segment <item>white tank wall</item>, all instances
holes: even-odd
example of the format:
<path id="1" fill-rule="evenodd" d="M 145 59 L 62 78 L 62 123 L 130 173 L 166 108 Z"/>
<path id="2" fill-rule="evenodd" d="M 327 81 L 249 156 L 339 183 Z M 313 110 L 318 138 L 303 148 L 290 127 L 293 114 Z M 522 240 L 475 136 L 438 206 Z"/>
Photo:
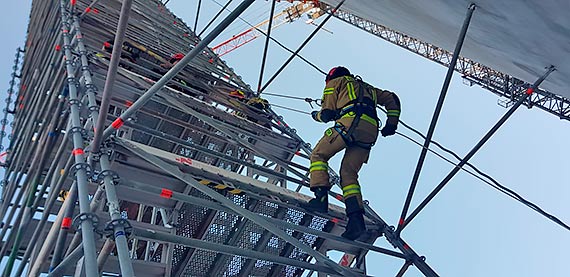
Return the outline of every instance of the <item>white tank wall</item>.
<path id="1" fill-rule="evenodd" d="M 478 0 L 474 2 L 478 7 L 474 13 L 461 55 L 497 70 L 531 83 L 544 73 L 546 66 L 553 65 L 558 69 L 540 87 L 570 99 L 570 0 L 560 0 L 522 1 L 518 0 Z M 342 9 L 364 18 L 451 51 L 454 47 L 470 1 L 462 0 L 392 0 L 388 1 L 378 0 L 347 0 L 343 5 Z M 339 0 L 324 0 L 323 2 L 335 6 Z"/>

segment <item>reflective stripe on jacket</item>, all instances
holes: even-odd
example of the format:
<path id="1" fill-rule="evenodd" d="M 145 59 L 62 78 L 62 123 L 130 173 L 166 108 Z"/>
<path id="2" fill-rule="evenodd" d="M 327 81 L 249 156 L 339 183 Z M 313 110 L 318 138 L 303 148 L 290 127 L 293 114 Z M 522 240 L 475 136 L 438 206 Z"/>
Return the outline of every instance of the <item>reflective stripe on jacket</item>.
<path id="1" fill-rule="evenodd" d="M 323 92 L 321 110 L 316 118 L 321 118 L 321 113 L 326 110 L 339 112 L 348 105 L 352 101 L 358 98 L 361 82 L 356 81 L 353 77 L 348 76 L 344 76 L 330 80 L 327 84 Z M 385 107 L 388 112 L 387 124 L 397 124 L 400 113 L 400 102 L 396 94 L 387 90 L 378 89 L 362 81 L 365 87 L 362 91 L 364 98 L 370 98 L 376 103 Z M 354 117 L 354 113 L 348 113 L 335 121 L 349 127 Z M 375 120 L 369 116 L 363 115 L 360 122 L 367 122 L 372 125 L 376 125 Z"/>

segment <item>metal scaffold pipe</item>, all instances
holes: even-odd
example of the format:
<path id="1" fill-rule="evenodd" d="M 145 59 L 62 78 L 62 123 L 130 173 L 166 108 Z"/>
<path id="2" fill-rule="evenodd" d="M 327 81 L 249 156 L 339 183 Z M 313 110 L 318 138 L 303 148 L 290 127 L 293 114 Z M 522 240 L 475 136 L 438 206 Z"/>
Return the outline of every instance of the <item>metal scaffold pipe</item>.
<path id="1" fill-rule="evenodd" d="M 3 197 L 7 200 L 12 199 L 21 180 L 26 175 L 24 171 L 34 169 L 27 166 L 32 158 L 39 144 L 36 132 L 40 132 L 45 127 L 39 126 L 38 122 L 41 122 L 42 115 L 41 111 L 49 110 L 48 106 L 51 102 L 46 94 L 40 93 L 37 87 L 26 94 L 32 94 L 29 100 L 25 103 L 32 112 L 25 113 L 19 112 L 24 115 L 23 119 L 18 121 L 19 125 L 14 127 L 14 130 L 24 130 L 22 134 L 16 134 L 12 141 L 10 148 L 16 149 L 15 153 L 7 158 L 12 160 L 6 172 L 7 175 L 13 171 L 7 184 L 9 188 Z M 5 214 L 11 201 L 4 201 L 0 214 Z M 19 191 L 18 199 L 20 200 L 25 186 Z M 34 74 L 32 81 L 35 82 L 38 74 Z M 2 233 L 0 237 L 4 235 L 5 229 L 3 228 Z M 12 222 L 8 218 L 6 222 Z"/>
<path id="2" fill-rule="evenodd" d="M 547 70 L 526 92 L 499 120 L 470 151 L 448 174 L 432 191 L 405 220 L 402 228 L 409 224 L 419 213 L 443 188 L 461 169 L 494 134 L 510 117 L 521 105 L 525 101 L 531 96 L 546 77 L 555 70 L 554 66 L 550 66 Z"/>
<path id="3" fill-rule="evenodd" d="M 464 42 L 465 38 L 471 19 L 473 13 L 476 8 L 476 4 L 470 4 L 457 41 L 454 50 L 452 59 L 448 68 L 444 82 L 440 94 L 426 137 L 413 177 L 399 221 L 396 233 L 398 234 L 404 229 L 404 220 L 406 216 L 422 169 L 431 140 L 433 136 L 438 119 L 443 106 L 444 102 L 451 80 L 458 58 Z"/>
<path id="4" fill-rule="evenodd" d="M 55 249 L 54 249 L 50 265 L 50 271 L 58 265 L 61 261 L 63 256 L 66 238 L 71 228 L 70 223 L 73 217 L 74 205 L 67 205 L 63 213 L 63 219 L 61 224 L 60 224 L 58 236 L 53 238 L 55 241 Z M 77 200 L 77 183 L 73 182 L 70 188 L 69 193 L 64 203 L 75 203 Z"/>
<path id="5" fill-rule="evenodd" d="M 32 59 L 32 66 L 24 66 L 22 70 L 22 76 L 29 75 L 33 77 L 22 80 L 21 87 L 14 109 L 16 111 L 13 130 L 24 130 L 19 133 L 14 133 L 10 144 L 10 148 L 15 149 L 7 158 L 10 162 L 6 171 L 4 183 L 9 187 L 3 197 L 12 200 L 18 186 L 22 185 L 15 203 L 19 203 L 27 183 L 28 182 L 20 183 L 21 178 L 31 173 L 35 169 L 28 166 L 36 148 L 40 145 L 35 137 L 37 134 L 41 133 L 47 124 L 41 124 L 47 113 L 51 112 L 53 101 L 57 94 L 49 94 L 62 82 L 55 82 L 50 88 L 46 88 L 47 84 L 46 78 L 39 80 L 39 73 L 42 68 L 46 70 L 45 74 L 48 76 L 57 72 L 63 67 L 62 63 L 57 67 L 54 65 L 58 55 L 48 55 L 42 59 Z M 2 204 L 1 214 L 5 214 L 7 208 L 10 201 L 7 201 Z M 15 211 L 11 210 L 9 218 L 5 222 L 12 222 L 11 219 Z M 44 45 L 49 45 L 51 39 L 47 39 L 41 43 Z M 7 225 L 2 228 L 2 237 L 5 234 Z M 33 70 L 33 73 L 26 71 L 26 69 Z M 42 65 L 49 64 L 47 69 Z M 5 251 L 1 251 L 0 255 L 4 255 Z M 47 93 L 40 93 L 47 89 Z M 27 55 L 32 54 L 28 51 Z M 30 171 L 25 174 L 26 170 Z"/>
<path id="6" fill-rule="evenodd" d="M 346 0 L 341 0 L 337 5 L 327 16 L 317 27 L 307 38 L 299 47 L 285 62 L 274 74 L 265 84 L 261 89 L 258 89 L 258 94 L 261 94 L 273 81 L 287 66 L 294 58 L 308 43 L 325 24 L 334 14 L 342 5 L 345 1 Z"/>
<path id="7" fill-rule="evenodd" d="M 102 185 L 104 185 L 112 222 L 105 228 L 113 231 L 115 242 L 117 246 L 117 250 L 122 276 L 134 276 L 134 271 L 130 260 L 128 256 L 128 247 L 126 238 L 125 227 L 128 226 L 128 222 L 120 217 L 119 204 L 116 194 L 113 181 L 114 176 L 104 174 L 111 172 L 108 160 L 108 155 L 104 152 L 100 157 L 101 174 L 103 177 Z M 115 67 L 111 64 L 106 77 L 112 80 L 106 79 L 105 88 L 103 99 L 107 99 L 106 108 L 102 106 L 100 110 L 105 112 L 98 112 L 96 108 L 92 108 L 90 116 L 94 126 L 102 126 L 94 131 L 103 130 L 103 124 L 105 121 L 111 93 L 112 86 L 113 86 L 121 51 L 120 51 L 128 19 L 128 14 L 132 1 L 128 0 L 123 3 L 121 11 L 121 19 L 120 19 L 112 59 L 115 58 Z M 82 68 L 88 68 L 87 52 L 83 42 L 83 37 L 80 31 L 79 21 L 79 17 L 74 17 L 73 24 L 77 34 L 77 43 L 81 57 Z M 89 89 L 87 91 L 88 107 L 97 107 L 97 104 L 94 92 L 91 75 L 88 71 L 84 71 L 83 77 Z M 98 151 L 99 147 L 99 143 L 95 143 L 94 148 L 90 155 L 96 155 L 93 151 Z M 89 161 L 93 163 L 93 156 L 90 156 Z M 99 131 L 100 137 L 103 132 Z"/>
<path id="8" fill-rule="evenodd" d="M 274 14 L 275 9 L 276 1 L 272 1 L 272 3 L 269 18 L 269 22 L 268 24 L 266 37 L 264 49 L 262 59 L 260 72 L 257 89 L 257 92 L 261 91 L 260 90 L 263 79 L 263 75 L 265 67 L 266 60 L 269 46 L 269 42 L 271 37 L 271 33 Z"/>
<path id="9" fill-rule="evenodd" d="M 112 172 L 110 168 L 109 158 L 106 154 L 102 154 L 100 159 L 101 173 L 104 177 L 103 182 L 107 199 L 107 203 L 111 220 L 105 229 L 112 230 L 115 243 L 117 250 L 120 267 L 122 276 L 134 276 L 133 268 L 129 256 L 129 252 L 127 240 L 127 233 L 126 229 L 131 227 L 128 220 L 122 218 L 121 216 L 119 200 L 118 200 L 115 187 L 117 180 L 113 179 L 117 177 L 116 173 Z"/>
<path id="10" fill-rule="evenodd" d="M 62 245 L 62 251 L 59 257 L 54 257 L 51 264 L 50 269 L 54 270 L 56 267 L 61 269 L 65 269 L 69 265 L 76 262 L 82 256 L 69 256 L 73 253 L 78 249 L 82 249 L 81 242 L 81 236 L 79 232 L 76 232 L 68 247 L 67 251 L 65 253 L 65 260 L 63 257 L 63 253 L 65 245 L 66 237 L 65 235 L 63 240 L 58 240 L 55 249 L 58 249 L 59 245 Z M 92 201 L 90 204 L 90 211 L 94 212 L 98 206 L 99 207 L 103 193 L 103 190 L 100 186 L 95 192 L 93 196 Z M 73 207 L 70 211 L 67 209 L 64 215 L 70 221 L 73 214 Z M 61 232 L 67 232 L 70 228 L 69 224 L 67 227 L 62 225 Z M 78 185 L 74 182 L 71 188 L 72 189 Z M 55 264 L 54 260 L 57 262 Z"/>
<path id="11" fill-rule="evenodd" d="M 66 257 L 58 266 L 52 269 L 52 270 L 48 275 L 48 277 L 51 277 L 62 276 L 65 269 L 71 266 L 79 260 L 84 253 L 84 248 L 82 247 L 77 247 L 68 255 Z M 98 276 L 98 273 L 97 275 L 94 276 Z M 97 265 L 96 263 L 95 266 Z"/>
<path id="12" fill-rule="evenodd" d="M 56 199 L 55 197 L 48 200 L 44 205 L 44 211 L 40 220 L 30 240 L 20 264 L 16 272 L 17 276 L 22 275 L 24 268 L 27 263 L 29 258 L 33 251 L 33 247 L 35 244 L 39 235 L 47 221 L 52 207 Z M 57 139 L 60 130 L 54 126 L 63 118 L 57 117 L 52 117 L 53 119 L 52 126 L 49 131 L 48 140 L 44 146 L 44 153 L 42 159 L 43 160 L 38 167 L 38 172 L 32 180 L 32 188 L 31 192 L 35 193 L 37 184 L 40 184 L 40 176 L 41 172 L 44 167 L 46 160 L 50 153 L 49 151 Z M 43 185 L 39 192 L 36 200 L 30 199 L 34 202 L 30 210 L 32 213 L 29 218 L 23 218 L 26 220 L 31 221 L 33 214 L 39 206 L 40 202 L 48 187 L 46 180 L 43 180 Z M 63 107 L 64 101 L 64 97 L 60 97 L 60 102 L 56 110 L 55 114 L 59 114 L 59 113 Z M 65 148 L 65 143 L 61 143 L 63 147 L 60 147 L 57 154 L 61 157 Z M 27 222 L 25 227 L 22 225 L 24 232 L 28 229 Z M 54 164 L 60 162 L 57 158 L 51 163 Z M 67 132 L 65 138 L 67 138 Z M 56 187 L 51 189 L 57 189 Z"/>
<path id="13" fill-rule="evenodd" d="M 281 229 L 276 225 L 272 223 L 262 216 L 254 213 L 234 203 L 233 201 L 218 193 L 212 189 L 201 184 L 187 174 L 179 170 L 178 167 L 171 165 L 153 155 L 148 153 L 141 149 L 131 146 L 124 140 L 118 139 L 119 143 L 124 147 L 141 158 L 154 165 L 190 186 L 217 201 L 223 205 L 267 230 L 296 247 L 314 257 L 320 263 L 325 265 L 339 274 L 345 276 L 355 276 L 355 273 L 339 265 L 324 255 L 311 248 L 309 245 L 304 244 Z"/>
<path id="14" fill-rule="evenodd" d="M 41 198 L 47 189 L 47 184 L 40 181 L 41 175 L 46 162 L 53 144 L 57 139 L 58 133 L 56 130 L 59 124 L 61 117 L 52 117 L 50 124 L 41 131 L 41 135 L 38 141 L 39 146 L 35 150 L 30 168 L 23 182 L 21 192 L 27 191 L 27 195 L 25 207 L 20 207 L 18 217 L 19 227 L 15 236 L 12 234 L 9 236 L 14 238 L 12 249 L 4 273 L 6 275 L 10 275 L 20 246 L 22 237 L 26 231 L 39 204 L 35 196 L 40 185 L 42 183 L 38 195 Z M 63 107 L 64 99 L 63 95 L 59 95 L 59 102 L 54 112 L 59 113 Z M 32 249 L 27 246 L 27 250 L 22 260 L 25 265 Z M 51 111 L 55 103 L 50 100 L 48 111 Z M 21 265 L 15 275 L 20 275 L 23 270 Z M 5 253 L 8 243 L 6 243 L 1 252 Z M 14 227 L 12 233 L 16 232 Z M 13 210 L 18 208 L 14 206 Z M 47 220 L 47 216 L 43 221 Z M 9 238 L 8 242 L 12 241 Z"/>
<path id="15" fill-rule="evenodd" d="M 73 153 L 75 161 L 74 167 L 78 191 L 78 196 L 80 213 L 76 219 L 79 224 L 81 229 L 84 253 L 84 257 L 85 271 L 87 276 L 92 277 L 98 276 L 98 272 L 96 260 L 96 250 L 94 236 L 94 224 L 96 220 L 96 215 L 90 212 L 88 193 L 87 187 L 88 185 L 88 176 L 91 170 L 89 166 L 86 162 L 85 154 L 83 149 L 84 145 L 82 134 L 84 130 L 81 125 L 79 105 L 80 102 L 77 89 L 75 85 L 76 80 L 72 65 L 73 55 L 71 51 L 70 39 L 68 20 L 69 15 L 66 9 L 66 1 L 62 0 L 60 6 L 62 21 L 62 30 L 66 60 L 67 78 L 69 92 L 72 127 L 70 131 L 73 141 L 74 148 Z"/>
<path id="16" fill-rule="evenodd" d="M 244 11 L 255 1 L 253 0 L 245 0 L 231 13 L 201 41 L 188 53 L 186 54 L 184 58 L 177 63 L 161 78 L 152 86 L 136 101 L 115 120 L 112 125 L 106 128 L 103 134 L 103 138 L 107 138 L 118 129 L 122 126 L 125 121 L 136 111 L 144 105 L 152 97 L 169 81 L 184 68 L 187 64 L 204 50 L 210 42 L 214 39 L 228 26 Z"/>
<path id="17" fill-rule="evenodd" d="M 60 233 L 59 226 L 63 225 L 65 217 L 64 213 L 68 210 L 70 205 L 73 206 L 75 203 L 75 201 L 68 200 L 66 199 L 61 207 L 58 212 L 56 219 L 53 224 L 46 238 L 44 243 L 42 243 L 41 248 L 38 254 L 38 259 L 32 263 L 30 267 L 29 276 L 39 276 L 43 262 L 48 258 L 51 251 L 55 243 L 55 239 Z M 76 194 L 76 185 L 74 189 L 73 185 L 69 193 L 74 192 L 72 193 Z M 50 266 L 49 270 L 51 271 L 52 267 Z"/>
<path id="18" fill-rule="evenodd" d="M 119 19 L 119 21 L 115 35 L 111 58 L 105 81 L 97 122 L 97 124 L 94 124 L 95 129 L 95 133 L 91 144 L 92 148 L 92 153 L 97 153 L 101 144 L 103 132 L 105 125 L 107 113 L 109 106 L 114 85 L 117 74 L 117 70 L 121 56 L 123 43 L 128 23 L 130 8 L 131 10 L 132 0 L 126 0 L 122 3 Z M 76 19 L 75 28 L 79 28 L 78 20 Z"/>

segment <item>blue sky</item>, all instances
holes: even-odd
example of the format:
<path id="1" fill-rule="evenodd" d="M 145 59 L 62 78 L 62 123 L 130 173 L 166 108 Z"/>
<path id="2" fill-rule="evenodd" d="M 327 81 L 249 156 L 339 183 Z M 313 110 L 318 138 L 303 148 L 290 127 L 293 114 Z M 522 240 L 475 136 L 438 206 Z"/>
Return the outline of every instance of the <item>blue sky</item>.
<path id="1" fill-rule="evenodd" d="M 569 232 L 464 172 L 460 172 L 417 217 L 401 235 L 442 276 L 567 276 L 566 258 L 570 243 Z M 570 123 L 540 110 L 521 107 L 471 161 L 478 168 L 563 221 L 570 222 L 570 209 L 567 198 L 570 193 L 568 183 Z M 425 133 L 429 125 L 445 74 L 445 68 L 337 20 L 331 20 L 325 27 L 334 33 L 320 32 L 300 53 L 326 71 L 334 66 L 344 65 L 373 85 L 397 92 L 402 102 L 402 120 Z M 398 135 L 388 138 L 380 138 L 372 152 L 370 162 L 362 169 L 360 178 L 365 200 L 390 224 L 395 225 L 400 214 L 421 149 Z M 482 88 L 465 86 L 455 73 L 433 138 L 461 156 L 465 155 L 507 110 L 497 105 L 498 97 Z M 24 44 L 30 1 L 10 1 L 3 7 L 10 12 L 1 17 L 2 33 L 5 41 L 1 45 L 0 87 L 3 95 L 7 89 L 16 48 Z M 267 92 L 303 97 L 320 98 L 324 83 L 322 75 L 296 58 L 268 88 Z M 257 85 L 264 41 L 260 38 L 225 56 L 229 65 L 253 87 Z M 412 206 L 417 205 L 443 178 L 452 169 L 451 165 L 429 154 L 422 172 Z M 320 138 L 327 125 L 313 122 L 308 116 L 275 108 L 312 145 Z M 273 30 L 274 37 L 295 50 L 314 28 L 300 20 Z M 367 261 L 369 275 L 393 277 L 402 264 L 401 260 L 371 253 Z M 194 25 L 196 2 L 170 0 L 169 7 L 190 25 Z M 271 44 L 265 75 L 266 81 L 290 54 Z M 270 1 L 259 1 L 243 15 L 254 24 L 266 19 Z M 210 0 L 204 0 L 198 27 L 199 32 L 220 7 Z M 310 107 L 304 102 L 266 96 L 273 103 L 310 112 Z M 245 25 L 237 21 L 215 41 L 222 41 L 245 29 Z M 422 276 L 415 268 L 410 268 L 405 276 Z M 391 248 L 381 237 L 376 244 Z M 398 131 L 412 135 L 401 125 Z M 331 164 L 338 169 L 339 156 Z"/>

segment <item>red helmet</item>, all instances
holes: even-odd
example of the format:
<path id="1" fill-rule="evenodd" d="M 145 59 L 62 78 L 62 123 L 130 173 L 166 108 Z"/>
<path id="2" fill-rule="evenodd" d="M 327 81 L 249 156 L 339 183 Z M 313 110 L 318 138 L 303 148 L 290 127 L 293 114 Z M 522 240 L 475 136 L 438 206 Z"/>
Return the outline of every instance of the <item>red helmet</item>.
<path id="1" fill-rule="evenodd" d="M 181 53 L 176 53 L 172 55 L 171 58 L 176 60 L 180 60 L 184 58 L 185 55 Z"/>
<path id="2" fill-rule="evenodd" d="M 326 82 L 327 82 L 333 79 L 344 76 L 351 76 L 351 75 L 350 71 L 346 68 L 342 66 L 338 66 L 333 68 L 332 68 L 326 76 L 325 81 Z"/>

